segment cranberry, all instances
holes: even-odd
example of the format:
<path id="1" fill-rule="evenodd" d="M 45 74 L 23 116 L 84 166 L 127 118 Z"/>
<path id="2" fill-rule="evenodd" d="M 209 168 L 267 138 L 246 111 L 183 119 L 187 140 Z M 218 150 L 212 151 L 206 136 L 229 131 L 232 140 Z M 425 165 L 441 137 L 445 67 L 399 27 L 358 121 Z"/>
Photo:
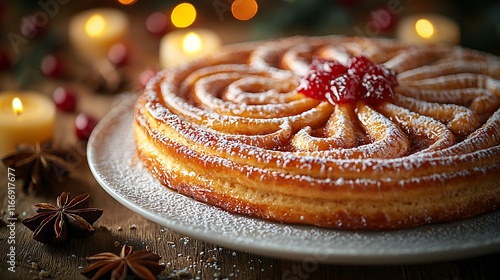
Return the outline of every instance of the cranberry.
<path id="1" fill-rule="evenodd" d="M 345 66 L 336 61 L 327 60 L 321 59 L 314 59 L 311 65 L 311 69 L 308 73 L 300 82 L 298 89 L 299 92 L 309 97 L 320 99 L 324 99 L 327 93 L 330 92 L 330 87 L 329 82 L 336 77 L 345 73 L 346 73 L 347 69 Z"/>
<path id="2" fill-rule="evenodd" d="M 90 138 L 91 133 L 97 124 L 97 120 L 90 116 L 83 113 L 81 113 L 76 116 L 75 121 L 75 131 L 78 138 L 82 140 L 86 141 Z"/>
<path id="3" fill-rule="evenodd" d="M 393 90 L 386 78 L 380 75 L 366 74 L 363 78 L 362 82 L 362 86 L 366 91 L 361 97 L 366 100 L 374 102 L 379 101 L 387 100 L 393 98 L 394 94 Z"/>
<path id="4" fill-rule="evenodd" d="M 149 80 L 155 76 L 157 72 L 152 69 L 146 69 L 140 74 L 139 79 L 140 86 L 143 88 L 145 88 Z"/>
<path id="5" fill-rule="evenodd" d="M 59 109 L 65 112 L 74 112 L 76 108 L 76 99 L 75 95 L 72 90 L 64 87 L 59 87 L 54 90 L 53 95 L 53 99 L 58 109 Z"/>
<path id="6" fill-rule="evenodd" d="M 32 39 L 40 36 L 44 34 L 47 28 L 50 19 L 47 15 L 41 11 L 26 16 L 21 19 L 21 24 L 20 29 L 23 36 L 28 39 Z"/>
<path id="7" fill-rule="evenodd" d="M 328 82 L 331 78 L 330 74 L 324 71 L 320 71 L 310 70 L 306 77 L 302 78 L 297 89 L 301 93 L 309 97 L 319 99 L 324 99 L 325 93 L 329 90 L 328 86 Z"/>
<path id="8" fill-rule="evenodd" d="M 397 24 L 398 19 L 397 15 L 390 10 L 385 8 L 381 8 L 371 11 L 371 14 L 370 12 L 371 21 L 374 25 L 382 31 L 387 32 L 392 31 Z"/>
<path id="9" fill-rule="evenodd" d="M 117 43 L 113 45 L 109 48 L 108 55 L 108 59 L 114 64 L 118 66 L 123 66 L 127 64 L 129 56 L 129 51 L 127 47 L 122 43 Z"/>
<path id="10" fill-rule="evenodd" d="M 351 57 L 348 61 L 347 66 L 349 68 L 349 72 L 353 73 L 359 76 L 359 77 L 363 77 L 364 74 L 367 73 L 370 68 L 374 65 L 367 57 L 361 56 L 353 56 L 355 57 Z"/>
<path id="11" fill-rule="evenodd" d="M 398 85 L 397 76 L 397 74 L 395 70 L 379 65 L 374 65 L 373 67 L 369 69 L 368 74 L 374 75 L 378 75 L 382 76 L 387 79 L 387 80 L 391 86 L 395 86 Z"/>
<path id="12" fill-rule="evenodd" d="M 336 61 L 320 59 L 314 59 L 312 62 L 311 66 L 311 70 L 322 71 L 329 73 L 332 78 L 336 77 L 343 74 L 347 72 L 347 68 L 343 65 Z"/>
<path id="13" fill-rule="evenodd" d="M 42 59 L 41 66 L 41 70 L 44 75 L 51 77 L 56 77 L 54 78 L 62 77 L 64 73 L 64 65 L 62 59 L 58 56 L 51 54 L 49 54 Z"/>
<path id="14" fill-rule="evenodd" d="M 9 70 L 11 67 L 11 63 L 10 58 L 6 50 L 0 49 L 0 71 L 2 71 Z"/>
<path id="15" fill-rule="evenodd" d="M 148 31 L 155 35 L 159 37 L 163 36 L 168 30 L 168 19 L 166 15 L 162 13 L 158 12 L 153 13 L 147 17 L 146 22 L 146 27 Z"/>
<path id="16" fill-rule="evenodd" d="M 354 102 L 358 100 L 358 94 L 361 88 L 360 86 L 361 82 L 360 78 L 356 75 L 350 73 L 346 73 L 341 75 L 330 81 L 330 91 L 326 95 L 327 100 L 332 104 L 336 104 L 349 103 Z"/>
<path id="17" fill-rule="evenodd" d="M 381 65 L 375 65 L 367 58 L 363 56 L 356 56 L 349 59 L 346 67 L 338 62 L 321 59 L 314 59 L 311 64 L 311 69 L 306 76 L 302 78 L 297 89 L 301 93 L 309 97 L 320 99 L 325 99 L 332 104 L 352 103 L 361 100 L 376 102 L 392 98 L 394 94 L 392 87 L 398 84 L 397 79 L 396 72 Z"/>

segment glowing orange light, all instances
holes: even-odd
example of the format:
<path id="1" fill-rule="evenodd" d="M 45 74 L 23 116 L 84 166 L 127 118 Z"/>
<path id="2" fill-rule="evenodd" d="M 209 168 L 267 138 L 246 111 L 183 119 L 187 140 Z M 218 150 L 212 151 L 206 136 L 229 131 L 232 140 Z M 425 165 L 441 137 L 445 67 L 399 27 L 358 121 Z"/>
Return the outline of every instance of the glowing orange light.
<path id="1" fill-rule="evenodd" d="M 430 38 L 434 33 L 434 28 L 433 24 L 429 21 L 425 19 L 420 19 L 416 22 L 415 27 L 415 28 L 417 32 L 419 35 L 420 36 L 424 38 Z"/>
<path id="2" fill-rule="evenodd" d="M 197 15 L 195 7 L 192 4 L 188 3 L 182 3 L 178 5 L 172 10 L 171 16 L 171 20 L 175 27 L 182 28 L 190 26 L 195 20 Z"/>
<path id="3" fill-rule="evenodd" d="M 118 0 L 119 3 L 125 5 L 130 5 L 136 2 L 136 0 Z"/>
<path id="4" fill-rule="evenodd" d="M 188 32 L 190 33 L 186 34 L 183 40 L 183 48 L 186 53 L 193 53 L 198 52 L 201 48 L 202 42 L 201 44 L 201 39 L 197 34 L 193 32 Z"/>
<path id="5" fill-rule="evenodd" d="M 258 3 L 254 0 L 237 0 L 233 2 L 231 6 L 231 10 L 233 15 L 236 19 L 244 21 L 244 20 L 248 20 L 254 17 L 257 12 L 258 8 Z"/>
<path id="6" fill-rule="evenodd" d="M 85 26 L 85 30 L 88 35 L 92 37 L 96 37 L 102 34 L 106 28 L 106 24 L 105 20 L 101 15 L 97 14 L 91 17 L 86 21 Z"/>
<path id="7" fill-rule="evenodd" d="M 18 97 L 14 98 L 12 102 L 12 106 L 13 110 L 16 115 L 20 115 L 21 114 L 23 110 L 23 106 L 21 101 Z"/>

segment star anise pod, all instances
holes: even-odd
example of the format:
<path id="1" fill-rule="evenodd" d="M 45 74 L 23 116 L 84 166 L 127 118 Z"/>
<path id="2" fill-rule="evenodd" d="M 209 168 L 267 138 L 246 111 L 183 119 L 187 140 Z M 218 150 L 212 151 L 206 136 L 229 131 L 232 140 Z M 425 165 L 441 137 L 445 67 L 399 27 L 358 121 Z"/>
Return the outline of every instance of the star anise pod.
<path id="1" fill-rule="evenodd" d="M 33 237 L 36 240 L 43 243 L 50 243 L 54 241 L 65 241 L 72 237 L 78 238 L 87 237 L 94 233 L 94 229 L 92 225 L 102 214 L 103 210 L 96 208 L 88 208 L 89 200 L 89 194 L 82 194 L 70 200 L 70 193 L 63 192 L 57 199 L 57 206 L 47 203 L 41 203 L 35 204 L 35 209 L 37 214 L 21 221 L 24 225 L 34 232 Z"/>
<path id="2" fill-rule="evenodd" d="M 133 248 L 130 246 L 124 245 L 119 256 L 109 252 L 97 254 L 86 258 L 91 263 L 88 267 L 81 271 L 81 273 L 92 280 L 99 279 L 114 279 L 112 280 L 124 279 L 128 276 L 134 276 L 140 279 L 151 280 L 156 279 L 155 275 L 159 273 L 164 269 L 165 265 L 157 263 L 161 258 L 161 257 L 149 251 L 140 251 L 133 253 Z"/>
<path id="3" fill-rule="evenodd" d="M 7 155 L 2 160 L 5 166 L 15 169 L 16 173 L 20 177 L 24 178 L 23 183 L 23 191 L 34 191 L 39 190 L 42 185 L 44 186 L 49 185 L 53 182 L 57 181 L 61 182 L 64 177 L 67 176 L 74 166 L 69 161 L 72 157 L 72 152 L 67 150 L 53 147 L 51 141 L 44 141 L 33 146 L 29 145 L 19 145 L 16 152 Z"/>

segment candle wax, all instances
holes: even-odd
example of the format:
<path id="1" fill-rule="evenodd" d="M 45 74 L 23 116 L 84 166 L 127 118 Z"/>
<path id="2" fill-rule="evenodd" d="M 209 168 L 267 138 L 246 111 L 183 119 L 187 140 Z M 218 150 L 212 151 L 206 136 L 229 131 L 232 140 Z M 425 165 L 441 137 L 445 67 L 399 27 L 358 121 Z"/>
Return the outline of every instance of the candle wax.
<path id="1" fill-rule="evenodd" d="M 52 139 L 54 134 L 55 114 L 55 106 L 51 99 L 38 93 L 14 92 L 0 93 L 0 157 L 15 151 L 16 145 L 21 144 L 29 144 L 33 145 L 44 140 Z M 22 112 L 16 114 L 13 109 L 12 102 L 15 97 L 20 98 L 22 105 Z"/>

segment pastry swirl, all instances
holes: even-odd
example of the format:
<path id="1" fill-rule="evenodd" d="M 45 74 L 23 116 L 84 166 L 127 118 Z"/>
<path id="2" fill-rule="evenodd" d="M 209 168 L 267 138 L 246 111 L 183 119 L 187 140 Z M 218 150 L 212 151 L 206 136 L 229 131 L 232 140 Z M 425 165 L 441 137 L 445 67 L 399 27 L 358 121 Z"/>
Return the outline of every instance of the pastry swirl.
<path id="1" fill-rule="evenodd" d="M 330 36 L 326 37 L 297 37 L 229 46 L 211 57 L 159 72 L 150 82 L 136 104 L 134 130 L 139 157 L 162 184 L 198 200 L 232 212 L 274 221 L 347 229 L 396 229 L 461 219 L 496 210 L 500 207 L 500 60 L 497 56 L 458 47 L 436 46 L 409 46 L 390 40 Z M 346 63 L 349 58 L 361 54 L 374 62 L 396 71 L 399 83 L 394 89 L 394 98 L 380 102 L 361 101 L 341 104 L 332 104 L 324 100 L 306 97 L 297 91 L 301 78 L 308 73 L 312 59 L 318 57 Z"/>

